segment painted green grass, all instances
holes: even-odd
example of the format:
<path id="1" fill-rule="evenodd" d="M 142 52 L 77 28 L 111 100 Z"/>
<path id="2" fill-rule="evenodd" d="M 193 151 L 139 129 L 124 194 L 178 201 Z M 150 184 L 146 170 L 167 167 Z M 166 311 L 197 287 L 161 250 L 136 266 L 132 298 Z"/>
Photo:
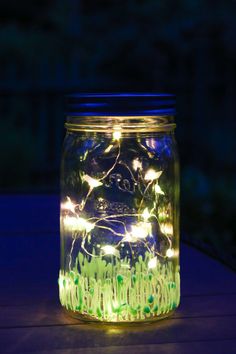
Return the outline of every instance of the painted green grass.
<path id="1" fill-rule="evenodd" d="M 178 306 L 180 298 L 180 286 L 179 271 L 174 272 L 172 262 L 158 263 L 154 269 L 149 270 L 147 265 L 151 255 L 147 252 L 144 259 L 140 256 L 134 266 L 130 269 L 129 263 L 127 259 L 122 261 L 118 260 L 113 264 L 108 262 L 104 259 L 95 257 L 90 260 L 80 252 L 76 261 L 76 266 L 74 270 L 70 272 L 60 271 L 59 278 L 59 292 L 61 304 L 68 309 L 101 321 L 123 322 L 130 321 L 136 321 L 148 319 L 166 314 Z M 77 270 L 79 265 L 80 273 Z"/>

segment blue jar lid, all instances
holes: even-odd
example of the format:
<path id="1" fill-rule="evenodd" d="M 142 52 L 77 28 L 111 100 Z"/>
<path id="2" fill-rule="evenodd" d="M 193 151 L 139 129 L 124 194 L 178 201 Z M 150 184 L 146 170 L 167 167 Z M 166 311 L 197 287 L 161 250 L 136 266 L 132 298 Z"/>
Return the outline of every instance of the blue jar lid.
<path id="1" fill-rule="evenodd" d="M 159 93 L 74 93 L 66 96 L 67 106 L 67 110 L 66 114 L 69 116 L 140 116 L 175 116 L 175 96 L 171 94 Z"/>

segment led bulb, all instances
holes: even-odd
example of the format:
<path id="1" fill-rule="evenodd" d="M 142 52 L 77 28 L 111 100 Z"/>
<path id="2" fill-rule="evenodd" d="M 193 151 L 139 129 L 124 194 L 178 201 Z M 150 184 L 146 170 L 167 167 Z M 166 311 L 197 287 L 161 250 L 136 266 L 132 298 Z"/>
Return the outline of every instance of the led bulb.
<path id="1" fill-rule="evenodd" d="M 122 241 L 125 242 L 132 242 L 130 243 L 135 242 L 137 241 L 137 237 L 136 239 L 131 233 L 125 233 L 127 234 L 123 237 Z"/>
<path id="2" fill-rule="evenodd" d="M 157 265 L 157 257 L 153 257 L 155 258 L 150 259 L 148 263 L 148 268 L 151 269 L 155 268 Z"/>
<path id="3" fill-rule="evenodd" d="M 167 257 L 170 258 L 174 256 L 174 250 L 172 249 L 167 249 L 166 254 Z"/>
<path id="4" fill-rule="evenodd" d="M 155 192 L 158 194 L 160 194 L 164 195 L 165 194 L 162 190 L 158 184 L 156 184 L 154 188 L 155 188 Z"/>
<path id="5" fill-rule="evenodd" d="M 136 172 L 138 169 L 142 170 L 142 162 L 140 161 L 136 158 L 135 160 L 134 158 L 132 165 L 133 163 L 133 168 Z"/>
<path id="6" fill-rule="evenodd" d="M 94 228 L 94 224 L 91 223 L 86 220 L 87 219 L 81 218 L 79 216 L 78 221 L 79 225 L 81 228 L 81 229 L 86 231 L 89 232 Z"/>
<path id="7" fill-rule="evenodd" d="M 113 134 L 113 139 L 116 140 L 120 140 L 121 136 L 121 132 L 117 130 L 118 131 L 114 131 Z"/>
<path id="8" fill-rule="evenodd" d="M 145 180 L 147 180 L 151 181 L 159 178 L 162 173 L 162 171 L 156 171 L 152 169 L 149 169 L 146 173 L 144 177 Z"/>
<path id="9" fill-rule="evenodd" d="M 113 255 L 118 257 L 119 255 L 119 251 L 114 247 L 110 245 L 104 245 L 106 246 L 102 246 L 101 249 L 104 253 L 106 255 Z"/>
<path id="10" fill-rule="evenodd" d="M 146 222 L 141 222 L 134 225 L 131 225 L 131 236 L 138 239 L 142 239 L 146 238 L 149 234 L 151 230 L 151 224 Z"/>
<path id="11" fill-rule="evenodd" d="M 67 195 L 67 200 L 66 202 L 61 204 L 61 208 L 64 210 L 66 210 L 70 211 L 74 213 L 75 211 L 75 206 L 76 206 Z"/>
<path id="12" fill-rule="evenodd" d="M 148 219 L 149 219 L 151 215 L 148 210 L 148 208 L 145 208 L 142 214 L 142 219 L 143 217 L 144 221 L 148 221 Z"/>

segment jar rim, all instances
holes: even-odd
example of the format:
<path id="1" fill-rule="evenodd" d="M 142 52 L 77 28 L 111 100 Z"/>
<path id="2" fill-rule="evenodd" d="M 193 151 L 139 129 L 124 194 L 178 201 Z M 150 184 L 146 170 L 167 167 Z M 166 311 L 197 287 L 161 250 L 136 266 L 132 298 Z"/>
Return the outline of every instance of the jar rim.
<path id="1" fill-rule="evenodd" d="M 173 130 L 175 127 L 174 121 L 175 109 L 175 95 L 163 93 L 139 93 L 127 93 L 78 93 L 70 94 L 66 96 L 67 109 L 66 114 L 66 123 L 65 125 L 68 130 L 87 131 L 106 131 L 118 127 L 124 131 L 130 132 L 135 130 L 142 131 L 148 131 Z"/>

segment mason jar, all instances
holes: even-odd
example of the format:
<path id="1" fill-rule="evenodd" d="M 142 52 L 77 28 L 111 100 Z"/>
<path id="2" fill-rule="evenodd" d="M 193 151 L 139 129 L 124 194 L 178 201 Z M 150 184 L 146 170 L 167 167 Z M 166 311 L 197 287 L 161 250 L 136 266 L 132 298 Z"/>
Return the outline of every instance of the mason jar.
<path id="1" fill-rule="evenodd" d="M 64 142 L 61 170 L 61 212 L 60 216 L 61 238 L 61 266 L 59 276 L 59 293 L 61 305 L 72 315 L 84 320 L 116 323 L 139 322 L 148 322 L 170 316 L 179 304 L 180 297 L 179 248 L 179 165 L 175 137 L 174 107 L 175 101 L 173 94 L 119 94 L 75 94 L 67 97 L 66 127 L 67 131 Z"/>

